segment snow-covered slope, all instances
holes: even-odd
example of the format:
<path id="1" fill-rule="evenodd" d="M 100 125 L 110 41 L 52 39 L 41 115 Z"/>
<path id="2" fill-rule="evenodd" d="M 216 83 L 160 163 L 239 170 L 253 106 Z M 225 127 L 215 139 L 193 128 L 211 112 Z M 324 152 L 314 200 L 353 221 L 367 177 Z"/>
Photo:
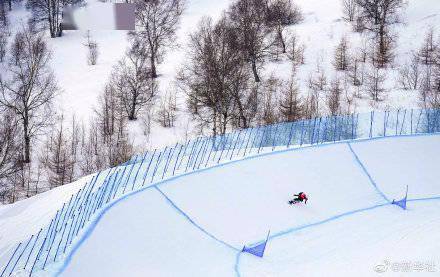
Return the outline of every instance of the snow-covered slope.
<path id="1" fill-rule="evenodd" d="M 438 236 L 440 229 L 440 173 L 435 168 L 440 162 L 440 136 L 388 138 L 370 141 L 338 144 L 272 154 L 218 167 L 172 180 L 150 188 L 120 201 L 110 209 L 106 210 L 96 226 L 92 226 L 66 261 L 62 276 L 94 275 L 117 276 L 125 274 L 140 276 L 148 273 L 157 276 L 291 276 L 292 272 L 299 270 L 307 276 L 320 276 L 341 273 L 346 276 L 372 276 L 376 266 L 384 263 L 384 259 L 390 262 L 440 262 Z M 263 259 L 241 252 L 242 247 L 263 240 L 269 230 L 271 231 L 266 254 Z M 292 207 L 285 202 L 298 190 L 309 193 L 310 202 Z M 409 185 L 408 210 L 404 211 L 386 201 L 404 196 L 405 185 Z"/>
<path id="2" fill-rule="evenodd" d="M 85 45 L 85 31 L 65 31 L 63 37 L 47 40 L 53 52 L 53 61 L 52 65 L 62 89 L 58 99 L 59 106 L 67 121 L 74 115 L 79 120 L 87 123 L 94 113 L 99 95 L 103 92 L 105 84 L 108 80 L 112 68 L 123 55 L 129 44 L 125 31 L 96 31 L 91 31 L 92 38 L 98 43 L 100 52 L 97 65 L 89 66 L 86 59 L 87 51 Z M 329 79 L 336 75 L 332 63 L 334 49 L 344 34 L 349 38 L 351 52 L 356 52 L 368 38 L 352 32 L 352 27 L 342 19 L 341 0 L 296 0 L 295 2 L 303 11 L 304 19 L 302 23 L 289 27 L 289 32 L 297 34 L 301 43 L 306 44 L 305 57 L 306 64 L 299 68 L 298 75 L 303 95 L 308 93 L 307 84 L 310 73 L 315 71 L 318 61 Z M 440 6 L 436 0 L 410 0 L 405 10 L 404 23 L 395 28 L 398 39 L 394 67 L 388 70 L 387 88 L 390 96 L 378 108 L 408 108 L 419 107 L 417 92 L 400 90 L 397 86 L 397 67 L 407 61 L 410 56 L 410 51 L 419 49 L 428 28 L 440 25 Z M 178 47 L 169 50 L 158 68 L 160 89 L 162 94 L 174 89 L 175 76 L 185 60 L 185 54 L 188 50 L 188 34 L 194 31 L 202 16 L 210 16 L 217 20 L 232 2 L 231 0 L 210 1 L 206 0 L 188 0 L 181 22 L 177 38 Z M 142 120 L 131 123 L 130 132 L 139 152 L 148 148 L 163 147 L 185 139 L 186 134 L 193 136 L 199 131 L 193 129 L 194 125 L 186 111 L 185 102 L 185 95 L 179 94 L 179 114 L 175 128 L 163 128 L 154 121 L 149 138 L 143 134 Z M 290 62 L 283 58 L 279 61 L 269 61 L 262 70 L 265 78 L 272 74 L 287 81 L 291 72 Z M 22 7 L 17 6 L 11 14 L 13 28 L 26 21 L 27 16 Z M 356 99 L 351 112 L 371 111 L 370 101 L 366 99 Z M 88 0 L 89 5 L 98 0 Z"/>

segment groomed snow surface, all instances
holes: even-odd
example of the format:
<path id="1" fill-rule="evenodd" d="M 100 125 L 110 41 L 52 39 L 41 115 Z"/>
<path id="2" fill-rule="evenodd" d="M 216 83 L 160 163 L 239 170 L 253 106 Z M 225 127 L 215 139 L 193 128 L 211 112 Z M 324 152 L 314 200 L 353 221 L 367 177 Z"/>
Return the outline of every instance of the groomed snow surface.
<path id="1" fill-rule="evenodd" d="M 384 276 L 408 276 L 425 273 L 434 276 L 440 272 L 440 171 L 440 135 L 388 138 L 359 142 L 335 144 L 276 153 L 219 166 L 154 186 L 124 198 L 105 211 L 96 225 L 90 227 L 75 249 L 60 267 L 61 276 L 295 276 L 375 276 L 378 270 L 385 271 Z M 269 229 L 271 233 L 264 258 L 259 258 L 240 251 L 244 245 L 251 245 L 264 240 Z M 306 205 L 289 206 L 287 202 L 291 196 L 300 191 L 308 192 L 310 200 Z M 406 184 L 409 188 L 407 211 L 389 203 L 386 199 L 401 199 L 405 193 Z"/>

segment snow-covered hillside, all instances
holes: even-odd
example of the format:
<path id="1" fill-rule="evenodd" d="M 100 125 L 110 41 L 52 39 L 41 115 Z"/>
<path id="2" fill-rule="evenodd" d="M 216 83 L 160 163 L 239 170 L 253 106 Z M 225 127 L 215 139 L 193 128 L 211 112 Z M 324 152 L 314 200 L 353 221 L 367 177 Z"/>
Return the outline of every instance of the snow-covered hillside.
<path id="1" fill-rule="evenodd" d="M 68 129 L 73 117 L 88 128 L 88 123 L 95 120 L 96 111 L 99 107 L 99 99 L 110 76 L 113 68 L 124 55 L 129 45 L 126 31 L 114 31 L 94 30 L 89 33 L 98 44 L 99 50 L 98 64 L 93 66 L 87 64 L 86 31 L 64 31 L 62 37 L 53 39 L 46 35 L 48 44 L 52 52 L 51 64 L 56 76 L 61 90 L 56 99 L 56 114 L 62 114 Z M 200 130 L 188 111 L 186 105 L 187 96 L 176 87 L 176 78 L 179 71 L 187 61 L 189 34 L 195 31 L 201 19 L 207 16 L 217 20 L 231 4 L 232 0 L 213 1 L 201 0 L 188 0 L 180 22 L 176 40 L 177 46 L 167 51 L 162 62 L 158 66 L 159 94 L 163 96 L 172 91 L 177 91 L 178 105 L 177 119 L 174 127 L 165 128 L 155 121 L 157 106 L 151 110 L 149 116 L 145 111 L 140 115 L 138 120 L 128 123 L 129 142 L 133 144 L 135 153 L 141 153 L 147 150 L 163 147 L 187 140 L 201 134 L 209 136 L 211 129 Z M 305 46 L 305 64 L 298 67 L 296 74 L 299 84 L 300 93 L 305 97 L 309 95 L 309 77 L 316 73 L 317 68 L 327 76 L 328 84 L 336 76 L 345 75 L 335 70 L 332 63 L 335 49 L 343 36 L 348 37 L 350 54 L 358 53 L 371 38 L 371 34 L 367 32 L 361 34 L 353 32 L 351 24 L 343 20 L 343 12 L 340 0 L 296 0 L 295 3 L 301 8 L 304 18 L 302 22 L 288 27 L 285 31 L 286 38 L 295 33 L 298 37 L 299 42 Z M 399 67 L 410 59 L 411 52 L 420 48 L 427 30 L 432 27 L 440 26 L 440 8 L 436 0 L 409 0 L 401 17 L 404 23 L 393 26 L 393 31 L 397 37 L 394 62 L 386 69 L 387 77 L 385 84 L 387 98 L 383 102 L 373 103 L 365 93 L 360 93 L 353 87 L 346 91 L 349 95 L 343 95 L 350 103 L 341 107 L 343 113 L 358 113 L 363 111 L 420 107 L 419 92 L 411 90 L 402 90 L 397 81 Z M 292 64 L 284 55 L 277 61 L 268 59 L 262 69 L 263 83 L 273 76 L 281 80 L 289 80 L 292 70 Z M 30 15 L 25 9 L 25 0 L 14 5 L 13 10 L 9 13 L 10 27 L 13 33 L 26 23 Z M 37 171 L 39 156 L 43 156 L 42 146 L 48 138 L 40 135 L 34 142 L 32 154 L 34 158 L 33 170 Z M 318 96 L 320 104 L 319 111 L 320 115 L 327 115 L 326 92 L 322 91 Z M 86 3 L 91 6 L 98 4 L 99 0 L 90 0 Z M 147 128 L 145 123 L 152 119 L 151 128 Z M 47 184 L 42 184 L 40 191 L 46 190 Z M 5 70 L 7 66 L 4 62 L 0 67 Z M 75 178 L 86 173 L 79 172 Z M 146 129 L 152 132 L 147 134 Z"/>
<path id="2" fill-rule="evenodd" d="M 177 75 L 189 56 L 189 34 L 196 30 L 201 19 L 208 16 L 218 20 L 234 0 L 187 0 L 177 35 L 177 46 L 168 50 L 158 69 L 159 99 L 171 91 L 177 91 L 178 109 L 175 127 L 165 128 L 154 120 L 157 106 L 140 114 L 138 120 L 128 122 L 129 140 L 137 154 L 131 160 L 13 204 L 0 205 L 0 273 L 25 275 L 98 276 L 185 276 L 291 276 L 299 272 L 305 276 L 370 276 L 383 269 L 392 276 L 401 276 L 407 262 L 414 266 L 411 272 L 440 272 L 440 217 L 438 212 L 440 207 L 440 143 L 438 110 L 420 110 L 420 96 L 417 90 L 403 90 L 398 83 L 399 67 L 410 59 L 413 51 L 420 48 L 426 33 L 431 27 L 440 35 L 440 6 L 437 0 L 408 0 L 402 15 L 403 23 L 391 26 L 397 38 L 394 61 L 386 68 L 385 101 L 375 102 L 352 86 L 343 92 L 351 100 L 341 104 L 341 113 L 351 115 L 330 117 L 325 103 L 327 90 L 320 91 L 318 96 L 320 118 L 239 130 L 211 140 L 209 128 L 201 129 L 186 107 L 187 96 L 176 87 Z M 97 65 L 88 66 L 85 31 L 64 31 L 62 37 L 51 38 L 46 33 L 46 41 L 52 52 L 51 64 L 61 90 L 56 97 L 56 115 L 62 115 L 68 126 L 73 116 L 87 128 L 96 113 L 100 98 L 115 66 L 130 45 L 126 31 L 92 30 L 90 34 L 100 47 Z M 295 33 L 305 48 L 305 64 L 298 66 L 296 73 L 301 95 L 305 97 L 310 94 L 309 77 L 318 70 L 326 75 L 328 83 L 337 76 L 344 78 L 344 73 L 336 71 L 332 63 L 335 49 L 343 36 L 348 38 L 350 54 L 365 46 L 371 34 L 353 32 L 353 27 L 344 19 L 340 0 L 295 0 L 305 18 L 285 31 L 286 36 Z M 272 77 L 287 81 L 291 77 L 292 63 L 285 56 L 277 60 L 267 60 L 261 70 L 262 84 Z M 30 15 L 23 1 L 15 4 L 9 15 L 12 34 L 27 22 Z M 263 242 L 270 230 L 264 259 L 242 252 L 243 247 Z M 35 176 L 40 162 L 37 156 L 44 152 L 45 134 L 34 140 L 32 166 Z M 307 205 L 288 206 L 287 201 L 300 191 L 306 191 L 310 199 Z M 404 211 L 390 202 L 404 196 L 408 185 L 408 209 Z M 147 116 L 153 116 L 150 135 L 145 133 Z M 7 62 L 0 63 L 1 74 L 7 71 Z M 65 225 L 57 226 L 63 212 Z M 91 6 L 101 0 L 85 0 Z M 40 253 L 44 253 L 46 260 L 40 259 Z M 174 169 L 168 167 L 173 161 Z"/>
<path id="3" fill-rule="evenodd" d="M 96 225 L 91 227 L 64 264 L 63 276 L 94 275 L 117 276 L 127 274 L 138 276 L 146 273 L 161 276 L 291 276 L 292 272 L 298 270 L 307 276 L 318 276 L 338 274 L 342 276 L 372 276 L 376 267 L 386 261 L 398 263 L 407 261 L 437 264 L 438 273 L 440 218 L 437 211 L 440 207 L 440 176 L 436 167 L 440 163 L 439 136 L 413 137 L 383 139 L 356 143 L 332 145 L 270 155 L 212 169 L 160 184 L 124 199 L 105 212 Z M 265 256 L 261 259 L 246 253 L 240 253 L 242 247 L 264 240 L 269 229 L 271 231 Z M 307 205 L 288 206 L 286 202 L 297 191 L 307 191 L 310 199 Z M 405 194 L 405 185 L 409 185 L 408 210 L 404 211 L 386 201 L 381 193 L 388 199 L 400 199 Z"/>
<path id="4" fill-rule="evenodd" d="M 103 92 L 105 84 L 108 80 L 112 68 L 123 55 L 129 44 L 125 31 L 105 31 L 95 30 L 90 33 L 98 44 L 100 53 L 97 66 L 87 65 L 87 50 L 85 46 L 85 31 L 65 31 L 63 37 L 47 40 L 53 52 L 53 67 L 63 92 L 58 97 L 60 108 L 66 119 L 75 115 L 78 120 L 87 123 L 94 114 L 99 96 Z M 318 62 L 330 80 L 337 74 L 332 64 L 335 48 L 343 35 L 347 36 L 350 42 L 350 51 L 357 52 L 368 39 L 368 34 L 360 35 L 353 32 L 350 24 L 342 20 L 343 14 L 340 0 L 296 0 L 295 2 L 303 11 L 304 19 L 302 23 L 289 27 L 287 33 L 296 33 L 301 43 L 305 43 L 305 65 L 299 66 L 298 77 L 301 91 L 304 95 L 308 93 L 307 84 L 310 73 L 315 72 Z M 395 27 L 398 38 L 394 68 L 389 69 L 387 81 L 388 98 L 376 108 L 414 108 L 419 107 L 417 91 L 402 91 L 397 84 L 397 67 L 407 61 L 412 50 L 418 50 L 428 29 L 440 25 L 440 7 L 435 0 L 410 0 L 405 8 L 404 23 Z M 202 17 L 211 16 L 216 21 L 232 2 L 231 0 L 212 1 L 202 0 L 188 0 L 180 25 L 177 42 L 179 46 L 168 51 L 163 62 L 159 66 L 159 82 L 161 94 L 174 89 L 177 71 L 181 68 L 188 50 L 188 34 L 194 31 Z M 200 131 L 193 129 L 194 125 L 186 111 L 185 102 L 185 95 L 181 93 L 178 97 L 180 110 L 175 128 L 164 128 L 154 121 L 149 138 L 143 134 L 143 121 L 131 122 L 130 132 L 139 152 L 148 148 L 163 147 L 185 139 L 187 135 L 194 136 Z M 285 57 L 276 62 L 270 61 L 264 66 L 264 80 L 272 74 L 287 81 L 291 73 L 291 64 Z M 369 99 L 357 99 L 350 112 L 360 112 L 372 110 Z M 17 6 L 11 14 L 12 22 L 15 26 L 27 16 L 22 7 Z M 92 6 L 95 0 L 88 0 Z"/>

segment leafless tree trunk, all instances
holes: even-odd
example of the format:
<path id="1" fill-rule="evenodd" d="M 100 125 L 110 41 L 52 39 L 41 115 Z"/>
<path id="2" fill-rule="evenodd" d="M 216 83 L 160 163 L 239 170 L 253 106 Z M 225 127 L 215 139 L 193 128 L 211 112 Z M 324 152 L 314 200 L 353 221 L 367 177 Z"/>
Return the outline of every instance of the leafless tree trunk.
<path id="1" fill-rule="evenodd" d="M 174 125 L 176 118 L 176 112 L 178 111 L 177 104 L 176 91 L 171 91 L 173 92 L 167 92 L 164 97 L 161 98 L 159 109 L 157 112 L 157 121 L 162 125 L 160 126 L 168 128 L 170 127 L 174 127 Z"/>
<path id="2" fill-rule="evenodd" d="M 98 43 L 91 38 L 90 31 L 87 31 L 86 38 L 86 43 L 84 44 L 87 48 L 88 52 L 87 59 L 89 65 L 96 65 L 99 53 L 98 47 Z"/>
<path id="3" fill-rule="evenodd" d="M 327 91 L 326 100 L 327 106 L 330 113 L 330 115 L 334 116 L 340 114 L 341 112 L 341 98 L 343 90 L 340 79 L 337 76 L 335 79 L 331 81 L 330 87 L 328 93 Z"/>
<path id="4" fill-rule="evenodd" d="M 421 72 L 420 60 L 419 56 L 414 53 L 412 53 L 410 63 L 407 63 L 402 66 L 399 71 L 399 82 L 402 88 L 406 90 L 414 90 L 418 89 Z"/>
<path id="5" fill-rule="evenodd" d="M 6 195 L 10 194 L 13 188 L 11 185 L 11 180 L 20 167 L 21 157 L 21 145 L 19 142 L 19 130 L 17 124 L 17 120 L 11 112 L 5 112 L 0 115 L 0 194 L 2 197 L 2 202 L 4 202 Z"/>
<path id="6" fill-rule="evenodd" d="M 264 63 L 266 57 L 269 55 L 272 44 L 267 41 L 268 36 L 272 30 L 267 27 L 266 20 L 267 3 L 263 0 L 239 0 L 230 7 L 228 14 L 233 26 L 237 33 L 237 48 L 242 54 L 244 59 L 250 63 L 252 72 L 254 76 L 255 82 L 260 82 L 260 78 L 258 70 L 260 66 Z"/>
<path id="7" fill-rule="evenodd" d="M 136 23 L 139 31 L 133 32 L 132 35 L 137 37 L 138 40 L 142 41 L 147 51 L 145 53 L 148 57 L 150 61 L 151 71 L 151 75 L 153 78 L 157 78 L 157 64 L 161 59 L 166 48 L 175 45 L 176 37 L 176 33 L 185 4 L 184 0 L 155 0 L 149 1 L 139 0 L 135 0 L 136 8 Z"/>
<path id="8" fill-rule="evenodd" d="M 260 102 L 261 107 L 260 124 L 266 125 L 276 123 L 280 121 L 280 119 L 276 109 L 273 108 L 277 106 L 277 101 L 281 88 L 281 80 L 272 75 L 263 83 L 263 88 L 262 99 L 260 99 L 261 103 Z"/>
<path id="9" fill-rule="evenodd" d="M 301 96 L 298 94 L 300 93 L 295 74 L 293 74 L 288 82 L 283 85 L 281 92 L 282 96 L 279 102 L 280 109 L 280 113 L 284 121 L 288 121 L 289 122 L 298 120 L 303 117 L 303 105 Z"/>
<path id="10" fill-rule="evenodd" d="M 356 0 L 360 12 L 360 16 L 366 24 L 365 28 L 371 31 L 375 34 L 376 54 L 376 61 L 375 65 L 379 67 L 384 67 L 389 62 L 392 55 L 392 45 L 393 39 L 390 33 L 390 27 L 395 24 L 400 23 L 399 13 L 404 5 L 403 0 Z"/>
<path id="11" fill-rule="evenodd" d="M 440 50 L 440 45 L 438 45 L 435 41 L 435 36 L 434 29 L 432 28 L 431 27 L 426 35 L 424 42 L 418 54 L 419 54 L 421 62 L 425 65 L 427 65 L 434 64 L 436 60 L 436 56 L 435 56 L 437 51 Z"/>
<path id="12" fill-rule="evenodd" d="M 3 62 L 6 55 L 7 45 L 7 37 L 6 33 L 1 30 L 0 31 L 0 63 L 2 63 Z"/>
<path id="13" fill-rule="evenodd" d="M 386 98 L 385 97 L 384 93 L 387 91 L 384 86 L 384 83 L 386 79 L 386 75 L 385 71 L 379 68 L 374 67 L 367 71 L 366 78 L 364 86 L 366 91 L 369 95 L 373 101 L 378 102 L 382 101 Z"/>
<path id="14" fill-rule="evenodd" d="M 252 111 L 253 103 L 252 98 L 254 90 L 248 88 L 249 77 L 245 68 L 245 63 L 240 52 L 236 50 L 237 37 L 233 27 L 229 25 L 227 19 L 223 18 L 214 26 L 210 18 L 203 18 L 197 29 L 190 37 L 190 51 L 188 55 L 188 60 L 178 77 L 179 86 L 188 96 L 188 107 L 201 126 L 211 126 L 214 134 L 226 132 L 226 126 L 234 119 L 233 115 L 237 113 L 239 124 L 247 126 L 249 118 L 253 116 L 247 112 Z"/>
<path id="15" fill-rule="evenodd" d="M 356 18 L 357 6 L 356 0 L 342 0 L 342 5 L 343 9 L 344 19 L 350 22 L 351 22 L 355 21 Z"/>
<path id="16" fill-rule="evenodd" d="M 71 178 L 70 177 L 75 162 L 72 155 L 70 154 L 69 147 L 70 142 L 66 137 L 65 131 L 63 125 L 63 118 L 61 118 L 60 123 L 50 138 L 47 143 L 47 159 L 44 159 L 42 162 L 45 166 L 48 172 L 48 180 L 51 188 L 61 186 L 67 184 Z"/>
<path id="17" fill-rule="evenodd" d="M 276 34 L 276 42 L 281 46 L 282 53 L 286 53 L 286 48 L 287 48 L 283 33 L 285 28 L 290 25 L 297 24 L 303 20 L 302 12 L 297 5 L 293 4 L 291 0 L 272 0 L 267 3 L 266 21 L 269 27 L 274 29 Z"/>
<path id="18" fill-rule="evenodd" d="M 144 49 L 140 44 L 135 42 L 122 60 L 118 63 L 113 72 L 111 84 L 115 90 L 121 104 L 126 113 L 129 120 L 136 120 L 138 112 L 152 102 L 157 94 L 157 86 L 156 81 L 151 78 L 151 73 L 148 67 L 148 59 L 144 54 Z"/>
<path id="19" fill-rule="evenodd" d="M 14 52 L 9 62 L 8 79 L 0 78 L 0 103 L 19 116 L 19 120 L 22 125 L 24 144 L 24 162 L 29 163 L 31 159 L 31 140 L 38 135 L 40 131 L 50 123 L 50 118 L 52 105 L 52 101 L 58 89 L 54 75 L 49 67 L 50 53 L 46 45 L 42 36 L 33 34 L 27 28 L 16 35 L 15 41 L 19 40 L 22 47 L 18 53 Z"/>
<path id="20" fill-rule="evenodd" d="M 340 42 L 336 48 L 335 51 L 333 64 L 336 70 L 345 71 L 347 70 L 350 64 L 349 51 L 349 44 L 347 39 L 345 36 L 341 38 Z"/>
<path id="21" fill-rule="evenodd" d="M 287 52 L 287 56 L 291 61 L 294 67 L 305 63 L 304 58 L 305 45 L 299 43 L 299 39 L 297 35 L 294 33 L 290 36 L 290 38 L 288 42 Z"/>

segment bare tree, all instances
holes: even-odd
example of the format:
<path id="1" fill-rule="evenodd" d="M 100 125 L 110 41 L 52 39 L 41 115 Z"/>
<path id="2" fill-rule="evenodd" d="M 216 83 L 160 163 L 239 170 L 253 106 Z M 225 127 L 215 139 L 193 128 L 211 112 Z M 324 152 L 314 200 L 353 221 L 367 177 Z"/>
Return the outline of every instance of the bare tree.
<path id="1" fill-rule="evenodd" d="M 48 172 L 48 180 L 51 188 L 61 186 L 66 184 L 71 180 L 70 175 L 73 169 L 75 162 L 69 150 L 69 145 L 70 143 L 66 136 L 65 131 L 63 127 L 63 118 L 61 118 L 59 126 L 56 129 L 47 142 L 47 158 L 42 161 L 46 168 Z"/>
<path id="2" fill-rule="evenodd" d="M 325 72 L 318 64 L 317 70 L 314 72 L 310 74 L 308 82 L 309 82 L 309 88 L 313 90 L 320 91 L 324 91 L 327 84 L 327 77 Z"/>
<path id="3" fill-rule="evenodd" d="M 280 93 L 282 83 L 280 79 L 279 79 L 272 74 L 263 84 L 262 98 L 260 98 L 260 124 L 266 125 L 276 123 L 280 121 L 280 119 L 276 109 L 273 108 L 277 106 L 277 100 Z"/>
<path id="4" fill-rule="evenodd" d="M 83 0 L 28 0 L 27 5 L 32 11 L 31 25 L 36 25 L 36 23 L 42 23 L 42 28 L 49 28 L 50 34 L 52 38 L 59 37 L 62 35 L 62 24 L 63 10 L 67 7 L 73 5 L 77 5 L 83 2 Z"/>
<path id="5" fill-rule="evenodd" d="M 151 72 L 149 67 L 148 58 L 143 54 L 145 50 L 141 44 L 135 42 L 127 52 L 126 55 L 116 66 L 113 71 L 111 82 L 120 100 L 120 102 L 127 115 L 129 120 L 136 120 L 138 112 L 153 101 L 157 93 L 157 84 L 151 77 Z"/>
<path id="6" fill-rule="evenodd" d="M 159 107 L 159 109 L 157 112 L 157 121 L 164 127 L 174 127 L 174 124 L 177 116 L 176 115 L 177 110 L 178 112 L 176 93 L 175 91 L 168 91 L 161 99 Z"/>
<path id="7" fill-rule="evenodd" d="M 364 85 L 365 90 L 369 95 L 373 101 L 378 102 L 382 101 L 385 99 L 385 95 L 384 95 L 387 91 L 385 87 L 384 88 L 384 83 L 386 79 L 386 74 L 384 70 L 379 68 L 373 67 L 368 70 L 366 74 L 366 77 Z"/>
<path id="8" fill-rule="evenodd" d="M 435 55 L 437 50 L 440 49 L 440 47 L 435 41 L 435 37 L 434 28 L 431 27 L 428 31 L 425 37 L 424 42 L 422 46 L 419 51 L 419 53 L 420 59 L 423 64 L 428 65 L 435 63 L 436 59 Z"/>
<path id="9" fill-rule="evenodd" d="M 411 59 L 410 63 L 406 63 L 400 68 L 399 73 L 399 82 L 402 88 L 406 90 L 411 90 L 409 89 L 415 90 L 417 89 L 419 85 L 420 77 L 421 73 L 420 58 L 416 53 L 412 53 L 411 55 Z"/>
<path id="10" fill-rule="evenodd" d="M 272 43 L 267 39 L 272 30 L 267 26 L 266 21 L 267 4 L 266 4 L 265 0 L 239 0 L 230 7 L 228 14 L 237 33 L 237 50 L 241 52 L 245 60 L 250 63 L 252 71 L 254 76 L 255 82 L 260 82 L 260 77 L 257 69 L 265 62 L 266 57 L 270 54 L 270 50 Z"/>
<path id="11" fill-rule="evenodd" d="M 347 38 L 348 37 L 343 36 L 335 50 L 333 64 L 336 70 L 346 71 L 348 69 L 350 61 L 349 54 L 349 44 Z"/>
<path id="12" fill-rule="evenodd" d="M 210 18 L 203 18 L 199 24 L 197 30 L 190 35 L 190 50 L 187 55 L 188 59 L 180 73 L 178 79 L 179 86 L 188 96 L 188 108 L 201 126 L 211 126 L 214 135 L 224 133 L 234 114 L 238 115 L 241 126 L 247 126 L 249 119 L 247 112 L 249 106 L 252 102 L 252 90 L 247 87 L 249 76 L 240 52 L 236 51 L 237 34 L 228 23 L 227 18 L 222 18 L 215 26 Z"/>
<path id="13" fill-rule="evenodd" d="M 352 85 L 358 87 L 362 85 L 364 77 L 363 79 L 364 69 L 363 71 L 364 64 L 356 57 L 354 57 L 352 62 L 349 66 L 348 77 L 351 81 Z"/>
<path id="14" fill-rule="evenodd" d="M 341 112 L 341 99 L 343 91 L 343 90 L 340 79 L 336 77 L 330 82 L 330 87 L 327 93 L 326 98 L 326 102 L 330 115 L 334 116 L 340 114 Z"/>
<path id="15" fill-rule="evenodd" d="M 146 50 L 144 54 L 150 59 L 151 75 L 154 78 L 158 78 L 156 66 L 161 60 L 166 48 L 175 45 L 176 37 L 176 33 L 179 23 L 181 15 L 184 9 L 185 0 L 154 0 L 148 1 L 140 0 L 136 0 L 136 19 L 137 31 L 131 34 L 135 36 L 142 41 Z"/>
<path id="16" fill-rule="evenodd" d="M 18 53 L 12 52 L 9 69 L 7 73 L 8 79 L 4 79 L 0 76 L 0 103 L 19 116 L 20 123 L 22 124 L 24 151 L 24 162 L 29 163 L 31 159 L 31 140 L 38 135 L 41 130 L 50 123 L 50 118 L 52 106 L 52 101 L 58 89 L 54 75 L 49 66 L 50 58 L 50 53 L 42 36 L 34 34 L 27 29 L 25 29 L 16 35 L 15 40 L 19 40 L 22 47 Z"/>
<path id="17" fill-rule="evenodd" d="M 292 63 L 295 68 L 298 65 L 306 63 L 305 62 L 304 57 L 305 45 L 299 43 L 299 38 L 294 32 L 290 37 L 288 41 L 287 54 L 287 56 Z"/>
<path id="18" fill-rule="evenodd" d="M 6 33 L 0 30 L 0 63 L 2 63 L 3 62 L 6 55 L 7 45 L 7 38 L 8 40 Z"/>
<path id="19" fill-rule="evenodd" d="M 376 54 L 377 57 L 376 66 L 383 67 L 390 61 L 389 58 L 391 54 L 393 38 L 390 34 L 390 28 L 391 26 L 400 22 L 399 12 L 400 12 L 404 5 L 403 0 L 356 0 L 360 12 L 360 16 L 366 24 L 365 23 L 365 28 L 371 31 L 375 34 Z"/>
<path id="20" fill-rule="evenodd" d="M 320 116 L 320 107 L 319 103 L 320 95 L 320 91 L 312 89 L 310 89 L 306 98 L 305 97 L 304 106 L 304 118 L 311 119 L 311 118 L 315 118 Z"/>
<path id="21" fill-rule="evenodd" d="M 5 1 L 1 1 L 0 4 L 0 31 L 6 27 L 8 25 L 7 10 Z"/>
<path id="22" fill-rule="evenodd" d="M 7 195 L 10 194 L 13 189 L 11 179 L 20 168 L 21 154 L 21 147 L 19 135 L 19 130 L 14 117 L 12 113 L 8 112 L 4 112 L 0 117 L 0 195 L 2 198 L 1 202 L 5 202 Z"/>
<path id="23" fill-rule="evenodd" d="M 99 53 L 98 48 L 98 43 L 92 39 L 91 34 L 90 36 L 90 31 L 87 31 L 86 38 L 86 43 L 84 44 L 87 48 L 88 52 L 87 60 L 89 65 L 96 65 Z"/>
<path id="24" fill-rule="evenodd" d="M 432 83 L 431 88 L 431 90 L 428 96 L 429 107 L 435 109 L 439 109 L 440 107 L 440 61 L 439 59 L 434 67 Z"/>
<path id="25" fill-rule="evenodd" d="M 281 98 L 279 102 L 280 112 L 283 121 L 287 121 L 289 122 L 298 120 L 303 117 L 303 105 L 299 90 L 299 86 L 298 86 L 295 74 L 293 74 L 288 82 L 284 83 L 281 92 Z"/>
<path id="26" fill-rule="evenodd" d="M 357 5 L 356 0 L 342 0 L 342 5 L 344 17 L 344 19 L 350 22 L 356 21 L 354 20 L 356 19 Z"/>
<path id="27" fill-rule="evenodd" d="M 281 47 L 282 53 L 286 53 L 286 48 L 287 48 L 284 36 L 284 31 L 286 27 L 290 25 L 297 24 L 303 20 L 303 16 L 301 11 L 297 5 L 293 4 L 291 0 L 269 0 L 267 10 L 267 18 L 266 18 L 268 26 L 274 29 L 276 33 L 276 41 Z"/>

